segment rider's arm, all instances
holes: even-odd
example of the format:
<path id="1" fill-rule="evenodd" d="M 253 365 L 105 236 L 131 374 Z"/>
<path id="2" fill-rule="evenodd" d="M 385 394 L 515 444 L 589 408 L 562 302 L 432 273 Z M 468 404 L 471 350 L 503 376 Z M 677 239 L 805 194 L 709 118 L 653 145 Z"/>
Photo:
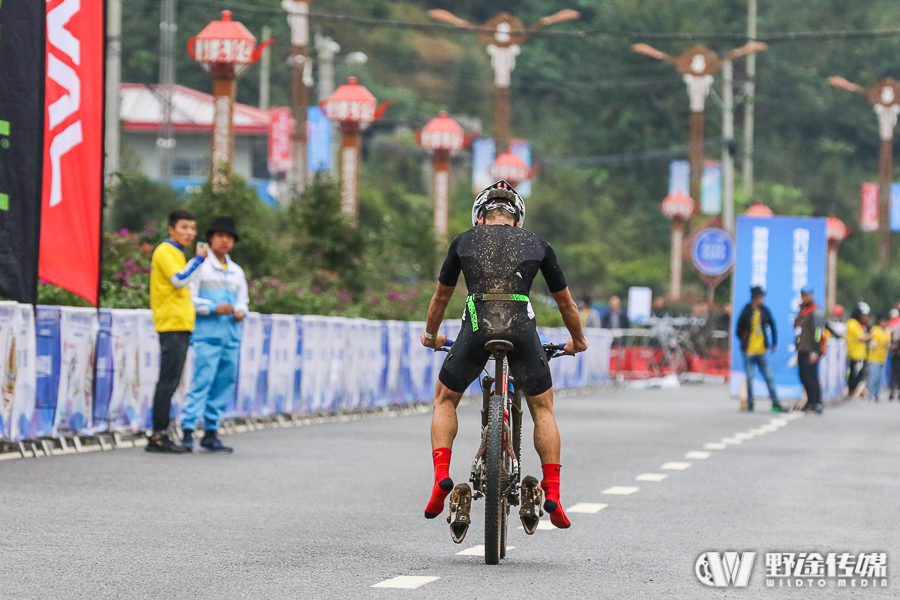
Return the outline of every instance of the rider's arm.
<path id="1" fill-rule="evenodd" d="M 552 293 L 552 297 L 556 302 L 563 319 L 565 325 L 571 336 L 569 343 L 566 344 L 566 351 L 573 353 L 581 352 L 587 349 L 588 343 L 584 335 L 577 306 L 570 294 L 568 287 L 560 291 Z"/>
<path id="2" fill-rule="evenodd" d="M 455 287 L 447 286 L 439 282 L 437 285 L 435 293 L 431 300 L 428 311 L 426 326 L 426 333 L 438 333 L 448 304 L 454 292 Z M 441 336 L 435 339 L 428 339 L 423 336 L 423 344 L 428 347 L 436 348 L 441 346 L 446 338 L 441 339 Z"/>

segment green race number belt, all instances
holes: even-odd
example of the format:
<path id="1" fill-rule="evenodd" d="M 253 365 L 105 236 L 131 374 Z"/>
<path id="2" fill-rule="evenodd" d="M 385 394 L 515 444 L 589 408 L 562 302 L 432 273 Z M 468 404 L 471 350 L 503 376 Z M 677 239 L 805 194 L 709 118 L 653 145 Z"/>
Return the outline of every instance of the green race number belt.
<path id="1" fill-rule="evenodd" d="M 477 315 L 475 307 L 475 302 L 488 301 L 505 301 L 530 302 L 529 297 L 522 294 L 490 294 L 480 293 L 469 295 L 466 299 L 466 304 L 474 332 L 479 330 Z"/>

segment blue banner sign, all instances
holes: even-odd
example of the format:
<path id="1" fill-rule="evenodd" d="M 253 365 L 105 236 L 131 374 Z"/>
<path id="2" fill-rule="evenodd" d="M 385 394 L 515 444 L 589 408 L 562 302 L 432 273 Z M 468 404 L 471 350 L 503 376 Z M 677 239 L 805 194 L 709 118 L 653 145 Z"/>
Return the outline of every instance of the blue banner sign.
<path id="1" fill-rule="evenodd" d="M 800 399 L 803 392 L 798 376 L 794 338 L 794 320 L 800 309 L 800 288 L 812 286 L 817 303 L 824 304 L 826 273 L 826 219 L 806 217 L 754 217 L 738 216 L 737 221 L 737 245 L 734 278 L 734 300 L 731 332 L 731 396 L 737 398 L 744 396 L 746 377 L 740 344 L 734 334 L 737 320 L 742 310 L 750 301 L 750 288 L 757 285 L 766 290 L 765 304 L 771 311 L 777 332 L 778 342 L 775 351 L 769 355 L 769 361 L 780 399 Z M 767 387 L 756 370 L 753 388 L 755 398 L 768 398 Z"/>

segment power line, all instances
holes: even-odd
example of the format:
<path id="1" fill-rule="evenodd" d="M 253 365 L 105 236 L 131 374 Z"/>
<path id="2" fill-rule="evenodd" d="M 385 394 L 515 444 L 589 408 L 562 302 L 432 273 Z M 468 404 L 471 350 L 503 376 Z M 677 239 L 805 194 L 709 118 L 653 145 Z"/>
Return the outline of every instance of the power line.
<path id="1" fill-rule="evenodd" d="M 749 38 L 746 33 L 683 33 L 630 31 L 602 28 L 594 28 L 576 31 L 541 30 L 527 33 L 534 37 L 554 37 L 584 39 L 596 36 L 618 37 L 628 39 L 686 41 L 714 41 L 747 42 Z M 840 40 L 871 39 L 893 37 L 900 37 L 900 27 L 888 29 L 780 32 L 759 35 L 754 39 L 770 44 L 793 42 L 806 42 Z M 309 18 L 315 21 L 346 23 L 355 25 L 376 26 L 473 34 L 477 34 L 480 30 L 476 27 L 466 29 L 445 23 L 411 21 L 311 12 Z M 282 9 L 255 6 L 241 5 L 213 0 L 183 0 L 184 3 L 221 9 L 230 9 L 237 12 L 248 12 L 281 16 L 285 13 Z M 526 32 L 511 31 L 513 34 Z"/>

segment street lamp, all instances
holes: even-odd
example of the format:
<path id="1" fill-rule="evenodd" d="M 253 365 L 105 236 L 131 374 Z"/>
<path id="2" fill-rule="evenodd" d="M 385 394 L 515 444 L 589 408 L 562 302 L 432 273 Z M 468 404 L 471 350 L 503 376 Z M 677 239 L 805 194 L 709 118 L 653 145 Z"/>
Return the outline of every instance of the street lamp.
<path id="1" fill-rule="evenodd" d="M 436 19 L 464 29 L 477 31 L 481 42 L 485 45 L 491 57 L 491 64 L 494 71 L 494 131 L 495 149 L 498 154 L 506 150 L 511 137 L 510 114 L 510 91 L 511 73 L 515 66 L 516 57 L 520 52 L 520 45 L 526 41 L 531 34 L 545 27 L 558 23 L 576 19 L 581 16 L 577 11 L 568 9 L 540 19 L 526 29 L 523 22 L 516 17 L 506 12 L 499 13 L 481 25 L 474 25 L 442 9 L 429 10 L 429 15 Z"/>
<path id="2" fill-rule="evenodd" d="M 890 209 L 890 190 L 893 177 L 893 134 L 900 111 L 900 83 L 891 78 L 885 78 L 879 83 L 869 88 L 863 88 L 850 82 L 843 77 L 831 76 L 828 81 L 832 86 L 863 95 L 873 104 L 879 123 L 880 143 L 880 152 L 879 225 L 879 238 L 878 260 L 880 264 L 887 265 L 890 255 L 891 238 L 889 213 Z"/>
<path id="3" fill-rule="evenodd" d="M 292 52 L 290 59 L 291 69 L 291 98 L 294 121 L 294 129 L 291 136 L 291 169 L 288 175 L 288 181 L 296 189 L 301 189 L 305 186 L 307 178 L 307 109 L 309 102 L 309 88 L 313 86 L 312 63 L 309 57 L 309 4 L 315 0 L 282 0 L 281 6 L 287 13 L 287 20 L 291 32 Z"/>
<path id="4" fill-rule="evenodd" d="M 702 180 L 704 157 L 703 147 L 704 139 L 704 114 L 705 102 L 714 79 L 713 75 L 722 69 L 724 63 L 729 62 L 737 58 L 764 50 L 767 46 L 763 43 L 755 41 L 733 50 L 720 59 L 714 52 L 703 46 L 696 46 L 679 56 L 673 57 L 646 44 L 635 44 L 631 47 L 636 52 L 673 64 L 687 85 L 691 109 L 689 143 L 690 179 L 690 195 L 697 203 L 701 201 Z"/>
<path id="5" fill-rule="evenodd" d="M 682 253 L 684 224 L 694 213 L 696 206 L 692 198 L 680 192 L 676 192 L 666 197 L 662 203 L 662 211 L 672 222 L 670 295 L 672 299 L 679 299 L 681 294 L 682 264 Z"/>
<path id="6" fill-rule="evenodd" d="M 233 124 L 233 111 L 236 89 L 236 80 L 249 66 L 258 61 L 264 49 L 275 42 L 267 39 L 257 46 L 255 37 L 240 23 L 231 19 L 231 11 L 222 11 L 222 21 L 212 21 L 195 37 L 188 41 L 187 48 L 189 53 L 213 79 L 214 113 L 213 121 L 212 166 L 210 176 L 214 189 L 221 190 L 227 185 L 231 169 L 234 143 Z"/>
<path id="7" fill-rule="evenodd" d="M 832 215 L 827 219 L 826 228 L 826 235 L 828 247 L 827 256 L 827 274 L 826 297 L 826 311 L 829 315 L 836 304 L 837 264 L 838 248 L 841 243 L 848 235 L 848 229 L 842 221 Z"/>
<path id="8" fill-rule="evenodd" d="M 319 104 L 329 121 L 338 122 L 342 135 L 341 165 L 342 189 L 341 209 L 355 223 L 358 216 L 357 191 L 358 162 L 360 142 L 360 133 L 370 124 L 381 116 L 391 102 L 386 102 L 378 106 L 375 98 L 364 86 L 358 85 L 355 77 L 350 77 L 348 83 L 341 86 L 328 98 Z"/>
<path id="9" fill-rule="evenodd" d="M 442 240 L 446 240 L 448 229 L 448 215 L 450 172 L 450 161 L 451 153 L 461 149 L 465 144 L 465 137 L 463 128 L 454 120 L 448 117 L 446 111 L 441 111 L 438 117 L 430 120 L 423 129 L 418 132 L 418 141 L 422 148 L 431 152 L 433 157 L 433 176 L 435 201 L 434 206 L 434 227 L 437 234 Z"/>

